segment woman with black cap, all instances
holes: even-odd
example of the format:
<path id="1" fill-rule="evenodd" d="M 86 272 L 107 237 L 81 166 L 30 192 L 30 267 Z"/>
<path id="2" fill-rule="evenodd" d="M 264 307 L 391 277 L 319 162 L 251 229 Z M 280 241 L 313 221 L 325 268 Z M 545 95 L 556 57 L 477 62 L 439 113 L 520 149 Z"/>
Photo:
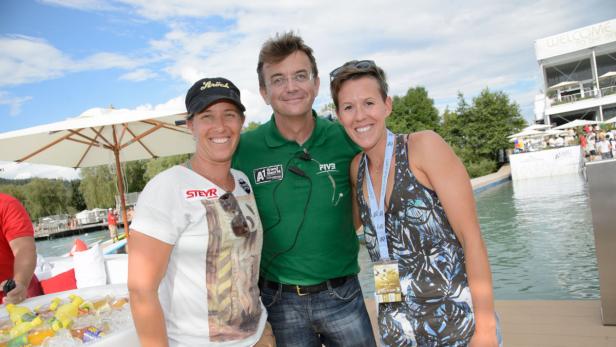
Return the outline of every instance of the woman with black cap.
<path id="1" fill-rule="evenodd" d="M 262 228 L 249 180 L 242 172 L 231 169 L 231 158 L 237 146 L 245 117 L 239 91 L 233 83 L 223 78 L 206 78 L 195 83 L 186 94 L 187 124 L 196 142 L 195 154 L 185 164 L 172 167 L 154 177 L 143 190 L 136 206 L 129 242 L 129 288 L 132 314 L 142 346 L 254 346 L 264 334 L 267 313 L 261 302 L 257 285 L 262 239 Z"/>

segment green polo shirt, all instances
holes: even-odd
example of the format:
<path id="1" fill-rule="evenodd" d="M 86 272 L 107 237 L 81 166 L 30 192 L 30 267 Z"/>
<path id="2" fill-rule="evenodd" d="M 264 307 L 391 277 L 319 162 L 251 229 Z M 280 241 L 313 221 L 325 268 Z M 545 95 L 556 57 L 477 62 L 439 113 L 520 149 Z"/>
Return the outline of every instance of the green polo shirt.
<path id="1" fill-rule="evenodd" d="M 280 283 L 299 285 L 312 285 L 334 278 L 359 273 L 359 267 L 357 258 L 359 245 L 352 222 L 352 206 L 349 176 L 350 161 L 360 150 L 348 137 L 340 124 L 317 117 L 314 111 L 315 127 L 309 139 L 301 146 L 296 142 L 285 139 L 277 129 L 274 118 L 254 130 L 243 134 L 233 160 L 233 167 L 242 171 L 247 175 L 254 190 L 264 232 L 261 266 L 261 276 Z M 310 158 L 301 155 L 306 152 L 310 154 Z"/>

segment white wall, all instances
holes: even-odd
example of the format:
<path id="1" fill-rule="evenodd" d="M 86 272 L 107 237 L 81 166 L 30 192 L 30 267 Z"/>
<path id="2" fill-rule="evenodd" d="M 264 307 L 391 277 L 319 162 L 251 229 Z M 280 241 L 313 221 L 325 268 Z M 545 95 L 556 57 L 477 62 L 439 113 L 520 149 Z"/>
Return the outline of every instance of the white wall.
<path id="1" fill-rule="evenodd" d="M 533 152 L 514 154 L 510 155 L 511 172 L 512 180 L 519 180 L 540 177 L 554 176 L 575 173 L 579 172 L 582 168 L 583 162 L 580 146 L 566 147 Z"/>

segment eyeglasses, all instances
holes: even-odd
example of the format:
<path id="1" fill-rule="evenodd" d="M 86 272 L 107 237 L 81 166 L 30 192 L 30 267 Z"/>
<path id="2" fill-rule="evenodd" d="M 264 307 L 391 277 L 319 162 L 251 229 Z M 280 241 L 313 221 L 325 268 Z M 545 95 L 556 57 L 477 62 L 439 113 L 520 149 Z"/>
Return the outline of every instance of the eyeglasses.
<path id="1" fill-rule="evenodd" d="M 220 196 L 219 200 L 222 207 L 224 211 L 233 215 L 231 222 L 231 225 L 234 235 L 238 237 L 248 237 L 250 232 L 248 224 L 246 219 L 243 213 L 235 196 L 231 193 L 228 192 Z"/>
<path id="2" fill-rule="evenodd" d="M 351 67 L 358 69 L 367 69 L 372 68 L 377 66 L 373 60 L 361 60 L 359 61 L 352 61 L 348 62 L 337 68 L 336 68 L 330 72 L 330 81 L 332 80 L 341 72 L 346 68 Z"/>
<path id="3" fill-rule="evenodd" d="M 300 84 L 306 83 L 314 79 L 313 73 L 309 72 L 302 71 L 294 74 L 290 78 L 297 83 Z M 269 86 L 276 88 L 281 88 L 287 85 L 289 78 L 285 76 L 279 75 L 275 75 L 277 76 L 272 77 L 269 82 Z"/>

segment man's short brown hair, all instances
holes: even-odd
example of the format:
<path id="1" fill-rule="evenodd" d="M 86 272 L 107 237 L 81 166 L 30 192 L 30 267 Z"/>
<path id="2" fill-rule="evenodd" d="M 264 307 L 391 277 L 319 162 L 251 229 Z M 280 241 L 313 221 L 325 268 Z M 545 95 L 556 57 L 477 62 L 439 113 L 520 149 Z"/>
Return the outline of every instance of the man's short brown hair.
<path id="1" fill-rule="evenodd" d="M 350 80 L 356 80 L 365 77 L 369 77 L 374 78 L 377 82 L 379 87 L 379 91 L 383 100 L 386 100 L 388 93 L 388 86 L 385 73 L 382 68 L 378 66 L 372 61 L 361 61 L 354 60 L 347 62 L 332 72 L 333 75 L 330 82 L 330 91 L 336 110 L 338 110 L 339 104 L 338 95 L 343 84 Z M 364 62 L 368 62 L 371 64 L 366 67 L 358 67 L 357 65 Z"/>
<path id="2" fill-rule="evenodd" d="M 265 88 L 265 77 L 263 74 L 263 67 L 265 63 L 274 64 L 280 62 L 293 53 L 297 51 L 300 51 L 306 54 L 310 61 L 312 69 L 313 78 L 318 78 L 318 72 L 315 59 L 313 55 L 313 50 L 305 44 L 302 38 L 290 31 L 291 32 L 278 33 L 263 44 L 259 54 L 257 70 L 260 88 Z"/>

